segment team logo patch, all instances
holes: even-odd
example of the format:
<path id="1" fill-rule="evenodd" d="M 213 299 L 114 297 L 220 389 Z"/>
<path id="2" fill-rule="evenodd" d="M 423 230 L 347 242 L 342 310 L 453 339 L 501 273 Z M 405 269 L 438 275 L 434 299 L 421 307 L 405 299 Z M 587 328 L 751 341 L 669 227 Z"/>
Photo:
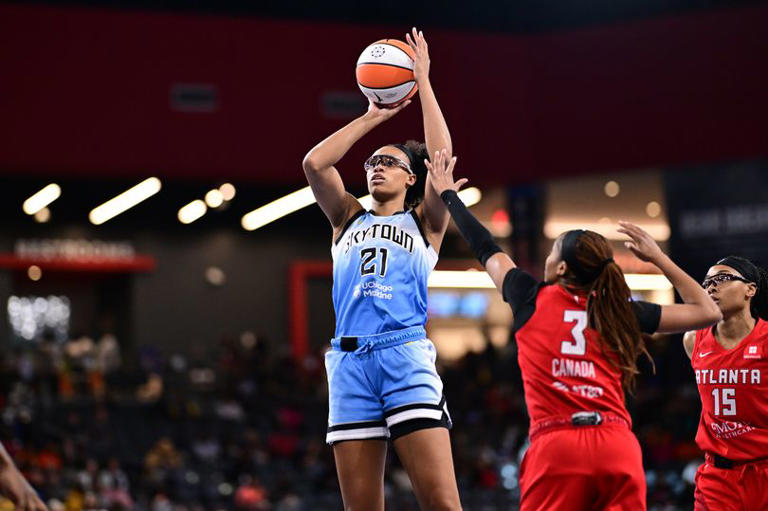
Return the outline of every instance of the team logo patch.
<path id="1" fill-rule="evenodd" d="M 749 345 L 745 348 L 743 358 L 748 359 L 762 359 L 762 346 L 758 345 Z"/>

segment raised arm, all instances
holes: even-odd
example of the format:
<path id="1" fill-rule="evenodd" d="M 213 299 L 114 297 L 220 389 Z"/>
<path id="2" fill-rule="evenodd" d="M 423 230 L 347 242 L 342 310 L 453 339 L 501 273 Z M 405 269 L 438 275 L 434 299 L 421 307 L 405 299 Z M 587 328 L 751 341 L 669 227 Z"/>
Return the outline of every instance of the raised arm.
<path id="1" fill-rule="evenodd" d="M 430 156 L 439 151 L 445 150 L 449 159 L 452 155 L 452 141 L 448 127 L 437 100 L 429 78 L 430 60 L 427 43 L 422 32 L 412 28 L 411 34 L 406 34 L 406 40 L 415 53 L 414 64 L 414 75 L 419 88 L 419 95 L 422 111 L 426 148 Z M 426 181 L 424 198 L 420 216 L 425 226 L 430 241 L 438 251 L 448 224 L 448 213 L 445 206 L 431 183 L 431 178 L 428 174 Z"/>
<path id="2" fill-rule="evenodd" d="M 348 124 L 322 141 L 309 151 L 303 161 L 303 169 L 316 200 L 335 230 L 340 229 L 349 217 L 362 208 L 357 199 L 346 191 L 340 175 L 335 165 L 349 150 L 356 142 L 375 127 L 395 115 L 411 102 L 407 101 L 394 109 L 382 109 L 371 103 L 366 113 Z"/>
<path id="3" fill-rule="evenodd" d="M 429 174 L 436 192 L 441 198 L 462 235 L 468 243 L 473 252 L 483 265 L 499 291 L 503 294 L 503 283 L 508 272 L 516 266 L 509 256 L 497 245 L 491 234 L 469 211 L 458 196 L 458 191 L 468 180 L 463 178 L 454 183 L 453 171 L 457 160 L 456 156 L 449 159 L 447 151 L 441 151 L 434 154 L 432 162 L 426 162 Z"/>
<path id="4" fill-rule="evenodd" d="M 4 447 L 0 443 L 0 493 L 15 503 L 15 509 L 23 511 L 47 511 L 47 507 L 40 499 L 35 491 L 30 485 L 19 471 Z"/>
<path id="5" fill-rule="evenodd" d="M 635 254 L 639 259 L 655 264 L 663 273 L 672 284 L 683 300 L 683 304 L 666 305 L 662 306 L 658 331 L 669 333 L 681 332 L 703 328 L 719 321 L 722 317 L 720 310 L 701 286 L 678 266 L 665 254 L 661 250 L 658 245 L 649 234 L 637 226 L 627 222 L 619 222 L 621 227 L 618 231 L 630 237 L 631 241 L 625 242 L 625 246 Z"/>
<path id="6" fill-rule="evenodd" d="M 694 348 L 696 333 L 695 331 L 689 331 L 684 334 L 683 339 L 683 345 L 686 353 L 689 358 L 692 358 Z"/>

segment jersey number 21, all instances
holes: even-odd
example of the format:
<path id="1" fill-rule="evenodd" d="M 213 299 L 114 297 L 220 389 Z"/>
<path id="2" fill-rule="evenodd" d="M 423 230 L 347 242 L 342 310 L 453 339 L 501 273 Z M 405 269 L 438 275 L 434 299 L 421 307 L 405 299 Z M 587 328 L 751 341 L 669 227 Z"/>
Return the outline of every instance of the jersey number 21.
<path id="1" fill-rule="evenodd" d="M 377 248 L 375 247 L 363 248 L 360 252 L 361 260 L 361 276 L 372 275 L 377 273 L 377 264 L 379 269 L 378 273 L 380 277 L 384 277 L 386 275 L 387 267 L 388 249 L 384 248 L 378 248 L 380 256 L 377 260 Z"/>

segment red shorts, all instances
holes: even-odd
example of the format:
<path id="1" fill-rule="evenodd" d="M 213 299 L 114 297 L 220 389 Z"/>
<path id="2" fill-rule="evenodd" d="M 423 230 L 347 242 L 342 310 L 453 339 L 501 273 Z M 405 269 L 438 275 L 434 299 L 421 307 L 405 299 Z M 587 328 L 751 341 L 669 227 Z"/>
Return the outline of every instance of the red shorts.
<path id="1" fill-rule="evenodd" d="M 768 461 L 760 461 L 739 465 L 729 469 L 715 467 L 709 460 L 699 467 L 695 479 L 696 486 L 694 494 L 695 500 L 694 511 L 758 511 L 768 509 Z"/>
<path id="2" fill-rule="evenodd" d="M 600 425 L 576 426 L 542 432 L 535 436 L 522 462 L 520 479 L 521 495 L 520 511 L 547 510 L 578 510 L 637 511 L 646 509 L 646 485 L 640 445 L 633 433 L 624 425 L 604 423 Z"/>

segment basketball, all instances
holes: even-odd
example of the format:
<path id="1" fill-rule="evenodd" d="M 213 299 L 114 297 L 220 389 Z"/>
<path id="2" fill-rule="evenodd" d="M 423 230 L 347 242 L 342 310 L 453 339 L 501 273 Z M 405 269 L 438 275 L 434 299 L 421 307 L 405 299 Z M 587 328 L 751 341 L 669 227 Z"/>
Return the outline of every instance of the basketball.
<path id="1" fill-rule="evenodd" d="M 418 88 L 413 73 L 414 64 L 413 59 L 414 54 L 409 45 L 402 41 L 394 39 L 382 39 L 371 44 L 362 52 L 357 62 L 356 73 L 357 83 L 364 95 L 379 106 L 391 108 L 410 98 L 416 93 Z"/>

